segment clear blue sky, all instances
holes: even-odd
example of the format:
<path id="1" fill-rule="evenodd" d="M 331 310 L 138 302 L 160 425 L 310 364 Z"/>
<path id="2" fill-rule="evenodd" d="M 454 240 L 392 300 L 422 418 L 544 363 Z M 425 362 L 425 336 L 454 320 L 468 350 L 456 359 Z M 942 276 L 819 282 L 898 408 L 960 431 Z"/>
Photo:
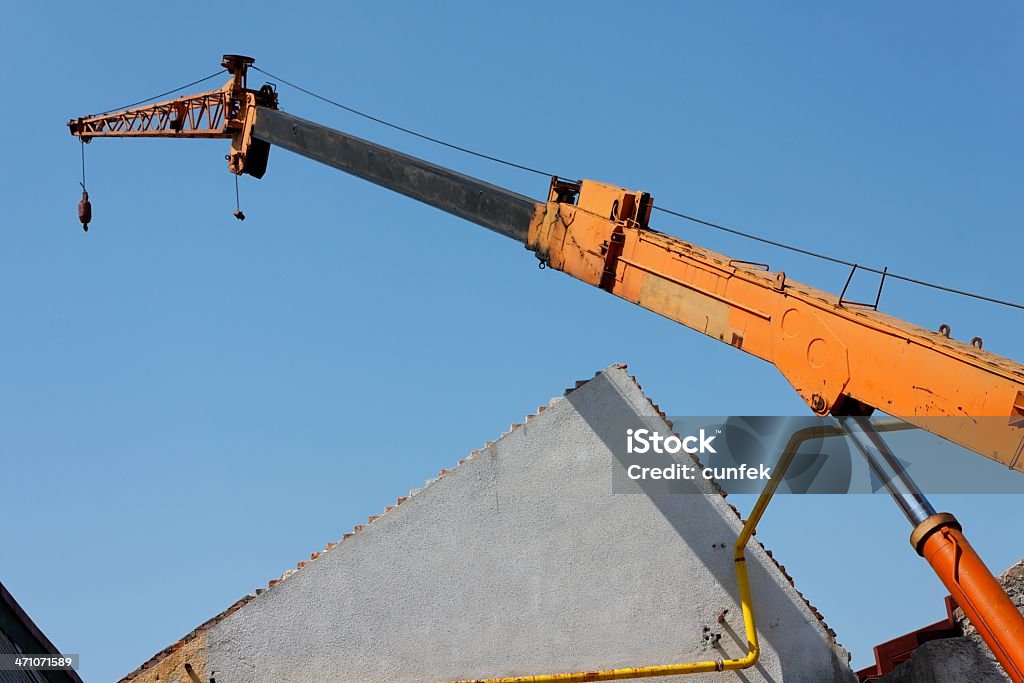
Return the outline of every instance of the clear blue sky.
<path id="1" fill-rule="evenodd" d="M 523 163 L 650 191 L 658 203 L 852 260 L 1020 300 L 1022 8 L 1018 4 L 936 2 L 760 5 L 732 3 L 600 3 L 554 8 L 548 3 L 326 3 L 318 7 L 255 2 L 213 9 L 163 4 L 114 7 L 29 3 L 8 5 L 0 30 L 4 77 L 2 196 L 3 211 L 0 448 L 4 526 L 0 578 L 62 649 L 82 654 L 82 673 L 88 681 L 112 681 L 203 621 L 500 433 L 563 389 L 613 362 L 627 362 L 651 398 L 675 415 L 802 413 L 802 404 L 774 368 L 548 270 L 540 272 L 531 254 L 498 236 L 277 149 L 263 181 L 242 180 L 244 224 L 233 220 L 233 180 L 225 168 L 226 142 L 98 141 L 86 148 L 95 222 L 86 236 L 77 224 L 79 146 L 63 127 L 67 119 L 154 94 L 215 70 L 222 52 L 252 54 L 264 68 L 398 123 Z M 773 504 L 760 533 L 862 666 L 875 643 L 940 618 L 944 590 L 907 543 L 909 529 L 891 502 L 880 496 L 785 497 Z M 948 322 L 957 338 L 984 337 L 988 349 L 1019 359 L 1023 314 L 890 283 L 882 308 L 931 328 Z M 282 87 L 282 108 L 539 197 L 547 182 L 391 132 Z M 935 496 L 936 506 L 957 513 L 976 546 L 997 572 L 1024 555 L 1024 540 L 1004 532 L 1022 504 L 1012 496 Z M 847 274 L 841 269 L 658 216 L 658 227 L 743 259 L 763 261 L 820 287 L 838 291 Z"/>

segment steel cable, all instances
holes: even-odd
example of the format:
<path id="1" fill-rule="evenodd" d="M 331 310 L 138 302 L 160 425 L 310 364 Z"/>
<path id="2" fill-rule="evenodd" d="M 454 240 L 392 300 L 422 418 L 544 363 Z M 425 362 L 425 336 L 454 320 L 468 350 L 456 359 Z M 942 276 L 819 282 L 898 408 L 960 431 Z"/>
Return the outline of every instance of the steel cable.
<path id="1" fill-rule="evenodd" d="M 660 206 L 653 206 L 654 209 L 673 216 L 744 238 L 821 260 L 882 275 L 887 279 L 893 279 L 965 297 L 1023 310 L 1024 304 L 1017 303 L 924 280 L 856 263 L 760 236 Z M 439 145 L 510 167 L 548 177 L 568 178 L 560 174 L 552 173 L 483 153 L 442 140 L 393 123 L 331 99 L 253 65 L 252 68 L 257 71 L 298 91 L 363 118 Z"/>

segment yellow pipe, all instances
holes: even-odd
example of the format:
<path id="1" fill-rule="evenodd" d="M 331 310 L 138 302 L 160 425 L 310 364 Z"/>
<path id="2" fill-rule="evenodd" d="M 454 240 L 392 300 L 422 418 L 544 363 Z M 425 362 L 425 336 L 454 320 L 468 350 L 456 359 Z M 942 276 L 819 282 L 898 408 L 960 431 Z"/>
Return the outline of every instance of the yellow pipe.
<path id="1" fill-rule="evenodd" d="M 801 445 L 806 441 L 841 436 L 845 434 L 838 426 L 821 424 L 794 432 L 774 469 L 774 473 L 767 483 L 740 533 L 734 546 L 734 557 L 741 607 L 748 647 L 747 655 L 739 659 L 715 660 L 626 668 L 482 679 L 469 679 L 445 682 L 451 683 L 576 683 L 643 678 L 746 669 L 757 663 L 760 654 L 749 580 L 746 565 L 745 548 Z M 917 428 L 907 423 L 893 420 L 873 423 L 877 431 L 886 432 Z"/>

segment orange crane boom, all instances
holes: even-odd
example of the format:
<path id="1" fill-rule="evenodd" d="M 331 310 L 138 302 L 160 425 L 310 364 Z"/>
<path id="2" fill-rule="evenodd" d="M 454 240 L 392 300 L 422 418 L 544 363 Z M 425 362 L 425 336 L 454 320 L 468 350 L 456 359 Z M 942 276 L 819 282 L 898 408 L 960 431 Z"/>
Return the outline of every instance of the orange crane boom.
<path id="1" fill-rule="evenodd" d="M 110 114 L 74 119 L 68 122 L 71 133 L 86 142 L 96 137 L 230 138 L 229 171 L 263 177 L 271 146 L 278 146 L 329 165 L 441 209 L 523 243 L 547 267 L 553 268 L 775 365 L 811 409 L 819 415 L 834 415 L 873 468 L 896 459 L 865 417 L 877 408 L 1019 471 L 1024 471 L 1024 365 L 981 349 L 980 338 L 966 344 L 950 338 L 946 325 L 936 333 L 790 279 L 785 273 L 716 253 L 649 227 L 653 199 L 648 194 L 590 180 L 572 181 L 552 177 L 545 202 L 536 200 L 277 110 L 274 88 L 248 89 L 245 76 L 253 59 L 229 54 L 222 62 L 232 78 L 219 90 Z M 903 488 L 890 490 L 914 527 L 911 543 L 932 565 L 1015 682 L 1024 683 L 1024 620 L 963 536 L 954 516 L 935 512 L 910 479 L 901 475 Z"/>
<path id="2" fill-rule="evenodd" d="M 543 203 L 277 110 L 277 95 L 268 85 L 256 91 L 246 87 L 246 72 L 253 59 L 229 54 L 222 62 L 232 77 L 222 89 L 116 113 L 75 119 L 68 124 L 72 134 L 87 141 L 97 137 L 230 138 L 229 171 L 262 177 L 273 144 L 341 169 L 484 226 L 524 243 L 546 265 L 774 364 L 813 411 L 820 415 L 866 414 L 877 408 L 1018 470 L 1024 471 L 1024 365 L 980 349 L 980 340 L 967 344 L 928 330 L 861 305 L 847 303 L 830 294 L 748 262 L 736 260 L 648 227 L 653 200 L 648 194 L 589 180 L 577 182 L 554 178 Z"/>

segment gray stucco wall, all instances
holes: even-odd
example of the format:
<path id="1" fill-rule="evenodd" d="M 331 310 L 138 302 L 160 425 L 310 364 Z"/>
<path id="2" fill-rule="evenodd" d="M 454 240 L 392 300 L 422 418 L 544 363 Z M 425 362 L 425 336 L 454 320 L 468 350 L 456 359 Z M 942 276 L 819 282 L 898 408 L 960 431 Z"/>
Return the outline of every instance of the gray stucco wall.
<path id="1" fill-rule="evenodd" d="M 731 551 L 741 524 L 724 500 L 707 486 L 704 494 L 611 494 L 612 457 L 607 426 L 621 423 L 623 413 L 652 416 L 653 407 L 623 370 L 613 367 L 602 373 L 362 530 L 209 629 L 206 635 L 207 670 L 220 683 L 359 681 L 430 682 L 450 679 L 534 674 L 743 656 L 746 652 Z M 753 670 L 654 680 L 808 682 L 853 681 L 845 655 L 757 543 L 750 544 L 748 555 L 763 654 Z M 722 634 L 719 648 L 703 650 L 701 635 L 705 625 Z M 722 609 L 730 610 L 724 627 L 714 621 Z"/>

